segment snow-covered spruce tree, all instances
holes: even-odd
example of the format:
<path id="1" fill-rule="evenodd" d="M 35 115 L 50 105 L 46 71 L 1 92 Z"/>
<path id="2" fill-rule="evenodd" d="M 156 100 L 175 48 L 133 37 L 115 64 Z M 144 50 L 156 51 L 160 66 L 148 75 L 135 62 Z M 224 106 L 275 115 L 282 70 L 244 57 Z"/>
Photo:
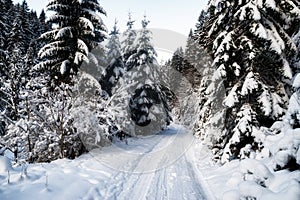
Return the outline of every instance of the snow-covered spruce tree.
<path id="1" fill-rule="evenodd" d="M 181 73 L 173 69 L 171 65 L 171 60 L 169 60 L 162 64 L 160 64 L 160 68 L 159 75 L 162 92 L 165 93 L 169 107 L 174 115 L 173 116 L 177 115 L 178 114 L 174 114 L 178 111 L 178 108 L 176 112 L 175 106 L 176 107 L 178 102 L 176 101 L 178 100 L 175 94 L 179 84 L 178 81 L 179 79 L 180 81 Z"/>
<path id="2" fill-rule="evenodd" d="M 136 22 L 131 19 L 131 15 L 129 12 L 129 18 L 127 24 L 128 29 L 124 32 L 123 37 L 125 38 L 122 42 L 122 56 L 125 64 L 129 57 L 135 53 L 136 53 L 136 48 L 135 43 L 137 36 L 137 34 L 136 30 L 133 29 L 134 22 Z"/>
<path id="3" fill-rule="evenodd" d="M 276 136 L 268 136 L 274 138 L 271 143 L 266 141 L 265 151 L 269 151 L 273 162 L 273 166 L 275 170 L 287 169 L 291 171 L 300 170 L 300 156 L 299 158 L 300 150 L 299 146 L 300 144 L 300 139 L 299 141 L 300 135 L 300 74 L 298 73 L 295 77 L 293 83 L 294 92 L 289 101 L 288 110 L 286 115 L 283 121 L 274 123 L 270 130 Z"/>
<path id="4" fill-rule="evenodd" d="M 6 110 L 6 106 L 8 102 L 8 95 L 6 92 L 6 83 L 7 77 L 6 75 L 8 63 L 7 64 L 8 56 L 3 50 L 0 50 L 0 89 L 0 135 L 4 135 L 5 133 L 6 125 L 5 121 L 6 122 L 5 116 L 7 112 Z"/>
<path id="5" fill-rule="evenodd" d="M 288 122 L 293 129 L 300 128 L 300 28 L 299 26 L 299 31 L 294 35 L 293 39 L 297 46 L 297 53 L 294 57 L 293 62 L 293 68 L 295 72 L 295 75 L 293 79 L 293 86 L 294 92 L 291 97 L 289 103 L 289 105 L 287 115 Z"/>
<path id="6" fill-rule="evenodd" d="M 30 44 L 31 40 L 37 37 L 35 30 L 33 28 L 34 25 L 36 25 L 35 20 L 37 19 L 35 15 L 35 19 L 34 16 L 29 10 L 28 4 L 27 4 L 26 0 L 23 0 L 21 6 L 20 4 L 20 9 L 19 14 L 20 12 L 20 18 L 21 24 L 24 34 L 23 38 L 24 46 L 23 48 L 26 50 L 28 49 Z"/>
<path id="7" fill-rule="evenodd" d="M 31 39 L 35 37 L 33 32 L 29 31 L 29 26 L 30 17 L 26 2 L 24 0 L 22 5 L 18 4 L 15 6 L 14 13 L 15 18 L 12 25 L 11 29 L 7 35 L 7 40 L 5 48 L 6 54 L 6 64 L 4 64 L 2 69 L 1 76 L 3 85 L 2 90 L 5 93 L 6 99 L 3 99 L 6 103 L 5 109 L 6 117 L 12 120 L 16 120 L 20 117 L 18 105 L 20 101 L 19 95 L 20 95 L 22 87 L 24 87 L 29 78 L 28 73 L 30 67 L 26 67 L 24 59 Z M 32 15 L 32 19 L 37 19 L 36 15 Z"/>
<path id="8" fill-rule="evenodd" d="M 22 89 L 19 95 L 18 106 L 18 112 L 19 118 L 12 121 L 4 140 L 6 145 L 16 147 L 17 151 L 16 157 L 25 159 L 32 162 L 47 162 L 59 158 L 73 158 L 81 154 L 84 150 L 84 148 L 78 134 L 74 120 L 71 110 L 74 103 L 77 98 L 74 97 L 74 87 L 64 83 L 56 84 L 51 84 L 50 89 L 48 83 L 53 82 L 53 76 L 56 72 L 50 70 L 51 59 L 55 59 L 55 53 L 64 55 L 60 48 L 57 53 L 51 44 L 41 50 L 43 54 L 41 66 L 43 70 L 30 72 L 32 76 L 29 83 L 22 85 Z M 73 32 L 67 30 L 60 32 L 55 30 L 49 33 L 49 40 L 60 39 L 61 34 L 66 33 L 66 35 L 71 34 L 72 37 L 65 39 L 72 44 L 73 35 L 80 33 L 80 38 L 77 37 L 75 46 L 84 51 L 82 55 L 77 52 L 75 58 L 82 62 L 82 58 L 86 55 L 103 40 L 103 31 L 104 27 L 100 18 L 96 13 L 100 11 L 105 13 L 96 1 L 80 1 L 80 7 L 79 2 L 75 4 L 79 10 L 74 10 L 75 16 L 80 10 L 80 15 L 77 22 L 68 23 L 58 16 L 50 18 L 50 23 L 56 23 L 57 27 L 72 24 L 82 28 Z M 49 2 L 51 8 L 56 8 L 60 11 L 65 11 L 66 7 L 62 6 L 64 10 L 60 10 L 60 5 L 56 5 L 53 0 Z M 73 77 L 65 77 L 68 82 Z M 62 82 L 65 80 L 59 80 L 60 76 L 58 74 L 58 82 Z M 27 55 L 36 53 L 28 51 Z M 70 16 L 74 13 L 69 12 Z M 26 62 L 30 66 L 30 62 Z"/>
<path id="9" fill-rule="evenodd" d="M 20 95 L 21 88 L 25 83 L 27 77 L 24 76 L 26 72 L 24 64 L 24 59 L 27 49 L 26 50 L 27 37 L 21 23 L 27 19 L 22 19 L 21 12 L 22 10 L 19 4 L 16 4 L 15 19 L 12 25 L 12 28 L 8 35 L 7 52 L 8 56 L 7 65 L 5 72 L 5 85 L 3 89 L 8 97 L 6 107 L 7 117 L 12 120 L 16 120 L 19 119 L 19 112 L 18 105 L 20 101 L 19 95 Z"/>
<path id="10" fill-rule="evenodd" d="M 173 54 L 171 61 L 171 65 L 173 68 L 174 69 L 181 73 L 183 72 L 184 64 L 184 52 L 182 47 L 178 47 L 180 48 L 177 48 Z"/>
<path id="11" fill-rule="evenodd" d="M 102 89 L 103 90 L 110 96 L 112 96 L 113 91 L 112 93 L 113 88 L 116 84 L 118 82 L 119 78 L 123 76 L 124 72 L 124 63 L 122 58 L 121 49 L 121 45 L 119 39 L 119 31 L 117 27 L 117 22 L 115 22 L 115 24 L 112 31 L 111 30 L 110 37 L 108 43 L 106 46 L 107 50 L 108 49 L 106 58 L 107 60 L 107 64 L 108 64 L 104 72 L 100 78 L 100 82 Z"/>
<path id="12" fill-rule="evenodd" d="M 295 71 L 296 72 L 292 81 L 293 90 L 294 92 L 289 99 L 288 108 L 287 112 L 285 116 L 282 121 L 277 121 L 269 128 L 261 128 L 265 134 L 262 138 L 263 138 L 263 144 L 264 148 L 261 154 L 259 155 L 260 159 L 270 157 L 272 162 L 267 163 L 272 164 L 275 171 L 286 169 L 290 171 L 300 170 L 300 147 L 299 149 L 300 143 L 300 75 L 299 71 L 300 67 L 300 27 L 299 30 L 295 35 L 294 33 L 293 39 L 296 45 L 298 50 L 293 59 L 292 65 Z"/>
<path id="13" fill-rule="evenodd" d="M 30 39 L 30 42 L 27 49 L 24 61 L 25 61 L 25 66 L 26 72 L 27 73 L 22 76 L 30 77 L 32 76 L 31 72 L 34 72 L 30 69 L 32 68 L 40 62 L 38 54 L 39 50 L 46 44 L 39 38 L 41 34 L 47 31 L 51 30 L 49 26 L 49 25 L 45 24 L 43 17 L 40 19 L 37 15 L 35 11 L 31 11 L 28 13 L 28 17 L 27 21 L 29 21 L 29 29 L 31 34 L 29 35 Z M 42 11 L 41 15 L 46 13 Z"/>
<path id="14" fill-rule="evenodd" d="M 197 90 L 200 84 L 201 74 L 202 69 L 203 71 L 203 67 L 204 57 L 207 56 L 202 53 L 205 51 L 201 50 L 201 49 L 197 42 L 197 40 L 194 35 L 193 31 L 191 30 L 189 34 L 184 54 L 184 60 L 183 75 L 191 84 L 195 91 Z"/>
<path id="15" fill-rule="evenodd" d="M 5 51 L 5 39 L 7 34 L 8 24 L 6 23 L 7 19 L 7 16 L 4 9 L 4 4 L 1 0 L 0 3 L 0 86 L 1 90 L 0 95 L 0 110 L 1 114 L 4 110 L 5 108 L 5 102 L 3 101 L 6 95 L 2 92 L 2 88 L 4 87 L 5 73 L 7 66 L 7 55 Z M 0 120 L 0 135 L 4 135 L 5 125 L 4 121 L 1 117 Z"/>
<path id="16" fill-rule="evenodd" d="M 211 88 L 206 91 L 207 87 L 211 82 L 213 77 L 213 71 L 211 67 L 211 58 L 206 52 L 203 48 L 196 48 L 197 50 L 195 52 L 198 57 L 195 61 L 190 61 L 194 63 L 193 65 L 187 64 L 182 74 L 184 78 L 180 87 L 181 93 L 179 103 L 180 101 L 180 118 L 185 125 L 192 129 L 196 132 L 198 132 L 203 123 L 207 123 L 203 119 L 202 115 L 209 115 L 208 110 L 201 110 L 204 103 L 209 104 L 212 99 L 208 98 L 207 92 L 211 93 L 211 92 L 215 91 Z M 217 104 L 214 105 L 215 113 L 220 113 L 216 106 Z M 219 85 L 214 85 L 212 86 L 216 87 Z"/>
<path id="17" fill-rule="evenodd" d="M 88 60 L 89 53 L 103 41 L 106 36 L 106 29 L 99 14 L 106 14 L 106 13 L 97 0 L 77 0 L 73 1 L 57 0 L 49 0 L 47 7 L 47 10 L 55 12 L 54 14 L 48 18 L 48 22 L 57 25 L 52 29 L 54 30 L 44 33 L 41 37 L 49 42 L 39 51 L 39 56 L 44 60 L 38 65 L 43 69 L 50 71 L 52 79 L 59 82 L 70 82 L 73 75 L 75 75 L 83 62 Z"/>
<path id="18" fill-rule="evenodd" d="M 22 19 L 21 11 L 19 10 L 22 10 L 19 4 L 17 4 L 16 7 L 15 18 L 13 22 L 12 27 L 9 33 L 8 34 L 8 40 L 7 49 L 9 53 L 13 53 L 13 51 L 17 50 L 19 51 L 20 55 L 24 56 L 26 52 L 27 37 L 23 28 L 23 21 L 26 19 Z"/>
<path id="19" fill-rule="evenodd" d="M 160 131 L 164 127 L 170 123 L 170 119 L 169 112 L 166 101 L 166 98 L 161 91 L 160 84 L 158 77 L 159 67 L 156 58 L 156 52 L 151 43 L 151 31 L 147 29 L 149 22 L 146 18 L 142 22 L 142 28 L 137 39 L 136 45 L 136 52 L 128 58 L 127 63 L 126 61 L 127 71 L 125 77 L 127 84 L 134 84 L 129 89 L 129 94 L 132 94 L 129 104 L 130 115 L 135 124 L 135 133 L 130 134 L 141 134 L 145 135 L 154 134 Z"/>
<path id="20" fill-rule="evenodd" d="M 6 15 L 4 8 L 4 4 L 1 0 L 0 3 L 0 50 L 3 51 L 4 51 L 5 45 L 6 36 L 8 31 L 7 17 L 7 13 Z"/>
<path id="21" fill-rule="evenodd" d="M 15 14 L 15 9 L 12 0 L 5 0 L 1 2 L 1 17 L 4 21 L 4 27 L 1 27 L 1 36 L 3 33 L 6 38 L 8 37 L 7 36 L 12 27 L 12 24 L 14 20 Z M 6 40 L 5 38 L 3 45 L 4 49 L 8 48 L 7 47 L 7 38 Z"/>
<path id="22" fill-rule="evenodd" d="M 288 98 L 285 88 L 292 77 L 292 73 L 289 62 L 290 58 L 295 52 L 296 48 L 291 38 L 291 32 L 295 26 L 299 27 L 299 14 L 300 12 L 297 1 L 260 1 L 244 0 L 240 1 L 228 0 L 210 0 L 204 21 L 197 32 L 199 35 L 199 41 L 207 50 L 214 59 L 213 66 L 216 70 L 213 76 L 212 84 L 208 85 L 207 90 L 215 90 L 212 92 L 206 91 L 209 101 L 204 103 L 201 110 L 206 110 L 206 116 L 199 121 L 209 121 L 203 127 L 199 127 L 198 131 L 196 135 L 207 137 L 213 147 L 220 149 L 219 153 L 223 155 L 222 161 L 228 160 L 228 157 L 234 158 L 238 158 L 240 153 L 240 149 L 249 144 L 255 149 L 258 142 L 256 135 L 259 134 L 259 126 L 265 126 L 270 127 L 275 120 L 279 119 L 284 115 Z M 222 112 L 214 112 L 215 109 L 221 107 Z M 225 98 L 221 95 L 225 87 Z M 213 129 L 218 130 L 213 133 L 208 129 Z M 225 116 L 224 123 L 220 121 Z"/>

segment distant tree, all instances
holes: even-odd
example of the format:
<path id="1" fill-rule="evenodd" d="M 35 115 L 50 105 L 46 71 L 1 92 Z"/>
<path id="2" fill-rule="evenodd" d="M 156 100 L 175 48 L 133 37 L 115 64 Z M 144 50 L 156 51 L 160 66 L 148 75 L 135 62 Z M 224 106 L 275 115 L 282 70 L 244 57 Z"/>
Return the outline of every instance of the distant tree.
<path id="1" fill-rule="evenodd" d="M 14 5 L 12 0 L 6 0 L 2 1 L 3 5 L 2 9 L 4 14 L 3 17 L 5 16 L 6 17 L 5 21 L 7 25 L 6 33 L 7 35 L 12 26 L 13 22 L 15 18 L 15 12 L 16 12 L 15 10 L 16 6 Z M 5 42 L 4 46 L 6 47 L 7 45 Z M 3 32 L 4 30 L 3 28 L 3 30 L 1 29 Z"/>
<path id="2" fill-rule="evenodd" d="M 25 32 L 23 28 L 23 21 L 22 16 L 20 12 L 20 6 L 19 4 L 16 6 L 17 10 L 15 14 L 15 18 L 13 22 L 12 27 L 9 33 L 8 34 L 8 40 L 7 49 L 9 53 L 11 53 L 16 50 L 20 51 L 20 55 L 24 56 L 26 52 L 27 48 L 26 50 L 27 39 L 26 41 L 27 36 L 25 36 Z"/>
<path id="3" fill-rule="evenodd" d="M 8 17 L 6 13 L 5 14 L 4 4 L 1 0 L 0 2 L 0 50 L 3 51 L 4 51 L 5 47 L 6 40 L 6 36 L 8 31 L 7 17 Z"/>
<path id="4" fill-rule="evenodd" d="M 121 45 L 119 39 L 119 31 L 117 27 L 117 22 L 115 22 L 115 24 L 112 31 L 111 30 L 110 37 L 108 43 L 106 46 L 107 50 L 108 49 L 106 58 L 107 60 L 107 64 L 108 64 L 104 72 L 100 78 L 100 83 L 103 90 L 110 96 L 112 96 L 112 90 L 118 81 L 120 77 L 122 77 L 124 73 L 124 68 L 125 68 L 121 52 Z"/>
<path id="5" fill-rule="evenodd" d="M 136 30 L 133 29 L 134 22 L 131 17 L 131 15 L 129 12 L 129 18 L 127 24 L 127 30 L 124 32 L 123 37 L 125 38 L 122 42 L 122 52 L 123 60 L 126 62 L 132 54 L 136 53 L 135 45 L 135 41 L 137 36 L 137 34 Z M 128 71 L 130 68 L 129 66 Z"/>
<path id="6" fill-rule="evenodd" d="M 177 48 L 172 57 L 171 61 L 171 65 L 173 68 L 174 69 L 182 73 L 183 72 L 184 64 L 184 52 L 182 47 L 178 47 L 180 48 Z"/>
<path id="7" fill-rule="evenodd" d="M 35 39 L 37 36 L 37 29 L 33 29 L 36 24 L 36 14 L 30 12 L 29 9 L 28 5 L 26 1 L 27 0 L 23 0 L 19 11 L 20 16 L 19 20 L 20 20 L 23 31 L 24 34 L 22 39 L 24 43 L 24 44 L 23 48 L 26 50 L 28 49 L 32 39 Z"/>

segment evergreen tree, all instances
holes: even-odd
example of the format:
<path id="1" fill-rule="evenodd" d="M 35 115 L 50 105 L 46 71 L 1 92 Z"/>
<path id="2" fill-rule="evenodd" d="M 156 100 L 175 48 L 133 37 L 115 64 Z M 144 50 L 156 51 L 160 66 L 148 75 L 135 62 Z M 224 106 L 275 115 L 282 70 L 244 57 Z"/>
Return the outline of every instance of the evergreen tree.
<path id="1" fill-rule="evenodd" d="M 9 57 L 8 58 L 8 62 L 6 70 L 5 80 L 6 84 L 5 91 L 7 98 L 6 100 L 7 104 L 6 110 L 7 112 L 6 117 L 13 121 L 19 119 L 19 111 L 18 106 L 20 99 L 20 94 L 21 88 L 25 83 L 25 79 L 28 77 L 25 77 L 26 70 L 24 64 L 24 59 L 26 51 L 26 42 L 25 33 L 22 26 L 21 12 L 20 11 L 21 9 L 19 4 L 17 4 L 16 7 L 15 19 L 11 30 L 8 36 L 8 44 L 7 49 Z"/>
<path id="2" fill-rule="evenodd" d="M 184 64 L 183 70 L 183 74 L 192 85 L 192 86 L 196 91 L 200 85 L 201 73 L 204 63 L 203 62 L 205 56 L 203 52 L 199 46 L 192 30 L 191 30 L 189 34 L 188 38 L 184 55 L 184 61 L 183 66 Z"/>
<path id="3" fill-rule="evenodd" d="M 40 27 L 39 34 L 42 34 L 46 32 L 51 30 L 51 24 L 46 22 L 46 15 L 44 9 L 43 9 L 40 14 L 38 18 L 39 19 Z"/>
<path id="4" fill-rule="evenodd" d="M 5 21 L 7 25 L 6 34 L 8 34 L 11 29 L 13 22 L 15 18 L 15 7 L 12 1 L 13 0 L 4 0 L 3 3 L 3 7 L 2 7 L 4 15 L 2 16 L 6 16 L 6 17 Z M 7 43 L 4 44 L 5 48 L 7 47 Z"/>
<path id="5" fill-rule="evenodd" d="M 194 34 L 192 29 L 191 29 L 189 34 L 188 37 L 186 45 L 185 55 L 185 59 L 192 65 L 194 65 L 196 61 L 195 56 L 197 56 L 196 48 L 199 48 L 199 45 L 196 45 L 196 39 L 194 38 Z"/>
<path id="6" fill-rule="evenodd" d="M 158 64 L 156 60 L 156 52 L 151 43 L 151 31 L 147 29 L 149 22 L 146 18 L 142 22 L 142 27 L 143 27 L 137 40 L 136 52 L 129 57 L 126 63 L 127 69 L 126 77 L 128 84 L 134 84 L 130 89 L 129 93 L 134 95 L 130 99 L 129 105 L 131 118 L 135 123 L 135 134 L 152 134 L 160 131 L 161 128 L 167 125 L 170 121 L 169 111 L 166 102 L 166 98 L 161 91 L 158 76 L 158 70 L 159 72 Z"/>
<path id="7" fill-rule="evenodd" d="M 299 28 L 299 22 L 297 19 L 300 13 L 296 1 L 259 1 L 259 2 L 247 0 L 242 1 L 226 0 L 210 1 L 206 14 L 202 17 L 203 21 L 197 31 L 199 41 L 203 47 L 205 47 L 214 60 L 213 65 L 216 69 L 212 77 L 212 81 L 207 87 L 205 92 L 208 100 L 202 104 L 201 113 L 204 109 L 207 114 L 200 121 L 206 121 L 210 122 L 199 129 L 198 135 L 206 135 L 212 144 L 210 145 L 221 149 L 221 155 L 224 148 L 223 161 L 225 161 L 228 154 L 235 158 L 239 157 L 240 149 L 249 144 L 254 148 L 259 141 L 258 133 L 259 127 L 264 126 L 270 127 L 275 120 L 279 119 L 284 115 L 288 98 L 285 88 L 292 77 L 292 72 L 289 61 L 291 56 L 295 53 L 296 49 L 294 44 L 289 34 L 295 26 Z M 214 112 L 219 109 L 222 111 Z"/>
<path id="8" fill-rule="evenodd" d="M 42 38 L 50 42 L 41 49 L 39 55 L 44 61 L 40 63 L 40 67 L 50 71 L 52 79 L 61 82 L 70 82 L 73 75 L 77 73 L 83 61 L 89 62 L 88 56 L 91 50 L 98 46 L 104 39 L 106 34 L 105 33 L 106 29 L 98 13 L 101 14 L 106 14 L 102 7 L 100 5 L 97 0 L 68 1 L 58 0 L 50 0 L 47 6 L 47 10 L 55 12 L 48 20 L 51 23 L 57 24 L 57 27 L 50 31 L 43 34 Z"/>
<path id="9" fill-rule="evenodd" d="M 0 51 L 0 135 L 5 135 L 6 123 L 7 120 L 5 118 L 7 111 L 6 112 L 8 100 L 8 95 L 6 91 L 6 84 L 8 68 L 8 56 L 5 51 L 1 50 Z"/>
<path id="10" fill-rule="evenodd" d="M 293 88 L 294 92 L 291 97 L 290 97 L 288 110 L 287 115 L 288 123 L 293 129 L 298 128 L 300 128 L 300 27 L 299 30 L 294 36 L 293 39 L 296 44 L 297 48 L 297 54 L 295 54 L 293 61 L 293 68 L 295 72 L 295 75 L 293 79 Z"/>
<path id="11" fill-rule="evenodd" d="M 28 17 L 28 21 L 31 22 L 29 25 L 31 33 L 30 38 L 30 43 L 26 53 L 25 60 L 25 66 L 28 73 L 31 71 L 33 71 L 29 69 L 36 65 L 41 61 L 39 58 L 38 53 L 41 48 L 45 45 L 45 41 L 39 38 L 42 34 L 46 32 L 51 30 L 50 25 L 50 24 L 45 22 L 46 18 L 44 10 L 42 10 L 41 14 L 38 18 L 36 12 L 32 11 L 29 13 Z M 29 76 L 29 74 L 26 75 Z"/>
<path id="12" fill-rule="evenodd" d="M 174 69 L 182 73 L 183 72 L 184 64 L 184 52 L 182 47 L 180 47 L 176 49 L 172 57 L 171 61 L 171 65 L 173 68 Z"/>
<path id="13" fill-rule="evenodd" d="M 8 29 L 7 18 L 7 14 L 5 13 L 4 4 L 1 0 L 0 3 L 0 51 L 4 51 L 5 46 L 5 42 Z"/>
<path id="14" fill-rule="evenodd" d="M 119 78 L 123 76 L 124 72 L 124 64 L 121 53 L 121 45 L 119 39 L 119 31 L 117 28 L 117 22 L 116 22 L 110 34 L 110 37 L 107 46 L 106 46 L 108 50 L 107 55 L 107 61 L 108 65 L 104 72 L 100 78 L 100 82 L 102 89 L 106 91 L 109 96 L 111 96 L 113 87 L 115 86 L 119 79 Z"/>
<path id="15" fill-rule="evenodd" d="M 23 27 L 22 20 L 23 22 L 22 16 L 20 12 L 20 8 L 21 9 L 19 4 L 17 4 L 16 7 L 17 8 L 16 11 L 15 15 L 16 15 L 12 25 L 12 28 L 8 35 L 8 43 L 7 50 L 11 53 L 16 50 L 20 51 L 20 55 L 24 56 L 26 52 L 26 38 L 25 33 Z"/>
<path id="16" fill-rule="evenodd" d="M 124 33 L 124 41 L 122 41 L 122 52 L 123 60 L 126 62 L 131 55 L 135 53 L 136 53 L 135 45 L 135 41 L 137 36 L 137 32 L 133 29 L 134 22 L 136 22 L 131 19 L 131 15 L 129 12 L 129 19 L 127 23 L 127 29 Z M 128 68 L 129 71 L 130 67 L 130 65 Z"/>
<path id="17" fill-rule="evenodd" d="M 30 43 L 33 38 L 37 37 L 37 32 L 34 32 L 38 30 L 33 29 L 33 27 L 35 24 L 34 18 L 32 14 L 32 13 L 29 12 L 28 4 L 27 4 L 26 0 L 23 0 L 23 1 L 20 7 L 20 12 L 19 10 L 20 15 L 21 25 L 23 30 L 23 34 L 24 34 L 22 39 L 24 43 L 23 49 L 24 48 L 26 51 L 29 47 Z"/>

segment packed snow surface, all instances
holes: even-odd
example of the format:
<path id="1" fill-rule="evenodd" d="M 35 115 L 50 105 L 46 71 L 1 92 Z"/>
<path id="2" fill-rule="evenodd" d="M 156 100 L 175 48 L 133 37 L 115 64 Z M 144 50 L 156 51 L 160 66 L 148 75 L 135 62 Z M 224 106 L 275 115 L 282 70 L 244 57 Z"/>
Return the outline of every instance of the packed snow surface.
<path id="1" fill-rule="evenodd" d="M 211 161 L 211 150 L 207 149 L 200 140 L 194 138 L 189 130 L 174 124 L 167 129 L 156 135 L 137 138 L 131 138 L 121 142 L 115 142 L 112 146 L 95 150 L 74 160 L 63 159 L 48 163 L 16 167 L 11 165 L 9 159 L 0 156 L 0 200 L 28 200 L 35 199 L 50 200 L 54 199 L 61 200 L 75 200 L 79 199 L 86 200 L 157 200 L 199 200 L 203 199 L 234 200 L 246 199 L 269 200 L 298 200 L 300 195 L 300 170 L 291 172 L 287 170 L 273 171 L 271 158 L 260 160 L 253 159 L 235 160 L 224 165 L 219 165 Z"/>
<path id="2" fill-rule="evenodd" d="M 195 141 L 193 136 L 180 126 L 172 125 L 170 128 L 157 135 L 140 138 L 135 138 L 127 139 L 127 142 L 117 142 L 112 146 L 103 148 L 82 156 L 77 159 L 73 160 L 62 159 L 48 164 L 36 164 L 28 165 L 27 170 L 23 167 L 15 167 L 10 177 L 10 183 L 7 182 L 7 172 L 0 171 L 0 200 L 27 199 L 41 199 L 45 200 L 60 199 L 64 200 L 73 199 L 102 199 L 129 199 L 133 200 L 138 199 L 182 199 L 191 200 L 212 199 L 208 197 L 209 193 L 203 189 L 201 175 L 193 166 L 192 148 Z M 7 161 L 5 165 L 7 168 Z"/>

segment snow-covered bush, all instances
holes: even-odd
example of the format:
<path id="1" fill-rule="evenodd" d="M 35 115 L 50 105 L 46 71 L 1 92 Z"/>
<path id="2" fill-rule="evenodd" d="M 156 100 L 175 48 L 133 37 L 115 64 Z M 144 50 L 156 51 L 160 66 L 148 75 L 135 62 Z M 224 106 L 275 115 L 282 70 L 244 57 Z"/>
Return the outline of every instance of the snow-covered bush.
<path id="1" fill-rule="evenodd" d="M 269 164 L 269 159 L 262 160 L 250 159 L 246 159 L 240 162 L 240 172 L 237 171 L 238 175 L 234 174 L 227 182 L 226 185 L 230 187 L 236 189 L 231 189 L 223 193 L 223 200 L 279 200 L 284 199 L 295 200 L 299 199 L 300 193 L 300 172 L 296 171 L 290 172 L 286 170 L 274 171 Z"/>
<path id="2" fill-rule="evenodd" d="M 12 166 L 11 162 L 8 158 L 4 156 L 0 156 L 0 173 L 6 173 L 8 171 L 12 170 Z"/>
<path id="3" fill-rule="evenodd" d="M 283 199 L 295 200 L 299 199 L 300 193 L 300 128 L 294 128 L 295 123 L 299 123 L 299 118 L 293 118 L 294 111 L 299 109 L 298 105 L 295 106 L 293 99 L 297 94 L 296 93 L 291 97 L 288 112 L 283 121 L 275 122 L 272 127 L 268 128 L 262 127 L 261 130 L 260 140 L 263 146 L 262 150 L 258 152 L 251 152 L 253 156 L 246 156 L 256 158 L 254 159 L 247 159 L 240 161 L 240 177 L 232 177 L 227 183 L 235 183 L 237 190 L 231 190 L 224 193 L 223 199 L 233 200 L 246 199 L 280 200 Z"/>

